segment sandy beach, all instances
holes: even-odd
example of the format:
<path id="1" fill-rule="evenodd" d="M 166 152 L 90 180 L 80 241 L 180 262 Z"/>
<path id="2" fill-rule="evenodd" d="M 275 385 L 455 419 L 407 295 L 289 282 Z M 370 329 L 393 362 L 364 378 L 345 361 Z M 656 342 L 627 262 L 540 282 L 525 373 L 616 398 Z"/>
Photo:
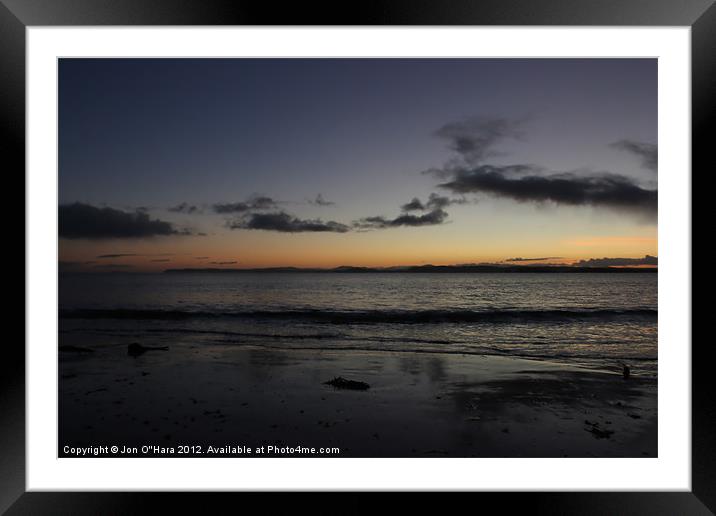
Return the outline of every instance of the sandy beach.
<path id="1" fill-rule="evenodd" d="M 109 446 L 201 446 L 204 457 L 208 447 L 336 447 L 341 449 L 321 456 L 330 457 L 651 457 L 657 456 L 657 380 L 636 375 L 625 381 L 619 373 L 548 362 L 495 356 L 440 353 L 290 350 L 243 346 L 198 346 L 188 342 L 177 342 L 166 350 L 150 350 L 135 357 L 127 354 L 127 341 L 96 345 L 75 335 L 71 343 L 61 341 L 59 356 L 59 456 L 73 456 L 64 447 Z M 367 390 L 338 389 L 324 383 L 338 376 L 370 384 Z M 226 456 L 259 456 L 229 451 Z M 297 454 L 263 453 L 275 456 L 306 456 Z"/>

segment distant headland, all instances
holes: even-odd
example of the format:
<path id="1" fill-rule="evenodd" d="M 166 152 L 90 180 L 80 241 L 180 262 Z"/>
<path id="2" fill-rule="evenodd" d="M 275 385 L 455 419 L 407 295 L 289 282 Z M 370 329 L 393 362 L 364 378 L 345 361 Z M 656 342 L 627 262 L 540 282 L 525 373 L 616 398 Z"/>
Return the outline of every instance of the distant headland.
<path id="1" fill-rule="evenodd" d="M 333 268 L 309 268 L 287 267 L 251 268 L 182 268 L 166 269 L 163 273 L 216 273 L 220 274 L 237 273 L 374 273 L 658 273 L 658 267 L 592 267 L 561 265 L 493 265 L 472 264 L 468 265 L 431 265 L 399 266 L 382 268 L 372 267 L 341 266 Z"/>

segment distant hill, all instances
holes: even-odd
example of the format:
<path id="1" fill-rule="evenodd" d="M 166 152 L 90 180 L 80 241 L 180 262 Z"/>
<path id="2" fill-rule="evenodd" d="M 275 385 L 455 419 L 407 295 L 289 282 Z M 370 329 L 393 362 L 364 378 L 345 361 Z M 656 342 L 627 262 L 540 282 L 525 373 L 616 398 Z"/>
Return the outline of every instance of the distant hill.
<path id="1" fill-rule="evenodd" d="M 428 265 L 380 268 L 365 267 L 343 266 L 328 269 L 314 268 L 281 267 L 263 268 L 198 268 L 166 269 L 164 273 L 216 273 L 220 274 L 237 273 L 266 273 L 279 272 L 302 273 L 422 273 L 655 273 L 659 270 L 655 267 L 587 267 L 563 265 L 486 265 Z"/>

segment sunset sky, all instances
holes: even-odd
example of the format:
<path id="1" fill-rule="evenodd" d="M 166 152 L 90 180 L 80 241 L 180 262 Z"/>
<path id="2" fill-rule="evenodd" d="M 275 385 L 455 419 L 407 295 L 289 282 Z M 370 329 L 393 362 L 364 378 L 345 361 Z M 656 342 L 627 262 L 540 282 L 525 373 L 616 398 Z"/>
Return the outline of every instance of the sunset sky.
<path id="1" fill-rule="evenodd" d="M 646 59 L 61 59 L 59 66 L 59 206 L 60 263 L 70 270 L 160 270 L 179 267 L 366 266 L 475 263 L 540 258 L 547 264 L 606 257 L 635 258 L 657 254 L 657 60 Z"/>

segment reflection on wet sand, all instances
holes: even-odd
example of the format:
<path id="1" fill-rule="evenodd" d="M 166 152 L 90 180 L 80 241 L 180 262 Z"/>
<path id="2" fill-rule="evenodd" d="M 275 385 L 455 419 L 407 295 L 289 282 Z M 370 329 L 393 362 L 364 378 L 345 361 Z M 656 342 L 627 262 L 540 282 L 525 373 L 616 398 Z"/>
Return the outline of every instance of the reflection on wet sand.
<path id="1" fill-rule="evenodd" d="M 180 341 L 168 351 L 127 357 L 125 344 L 94 346 L 84 342 L 77 344 L 94 352 L 60 351 L 60 446 L 119 443 L 129 446 L 156 444 L 174 446 L 223 442 L 252 447 L 271 444 L 317 447 L 336 446 L 342 457 L 359 456 L 415 457 L 420 456 L 554 456 L 655 456 L 657 452 L 656 427 L 656 379 L 633 376 L 626 381 L 620 374 L 582 369 L 561 364 L 497 357 L 426 353 L 283 350 L 227 346 L 199 347 Z M 367 390 L 340 389 L 324 383 L 338 376 L 371 385 Z"/>

